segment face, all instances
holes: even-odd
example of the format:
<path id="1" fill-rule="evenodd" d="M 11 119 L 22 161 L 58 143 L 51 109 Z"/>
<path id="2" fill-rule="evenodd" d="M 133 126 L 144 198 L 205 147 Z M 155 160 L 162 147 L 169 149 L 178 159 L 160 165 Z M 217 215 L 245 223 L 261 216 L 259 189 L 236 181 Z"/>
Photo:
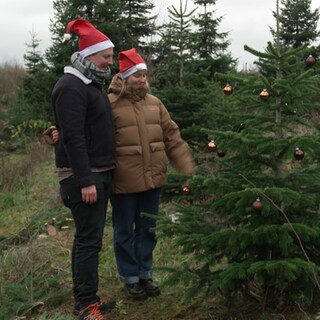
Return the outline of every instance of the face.
<path id="1" fill-rule="evenodd" d="M 113 48 L 110 48 L 103 50 L 96 53 L 92 55 L 86 57 L 86 59 L 93 63 L 95 66 L 102 70 L 107 70 L 113 63 Z"/>
<path id="2" fill-rule="evenodd" d="M 132 86 L 139 87 L 141 86 L 142 87 L 146 84 L 147 78 L 147 71 L 145 70 L 140 70 L 142 71 L 138 71 L 129 76 L 126 80 L 127 84 Z"/>

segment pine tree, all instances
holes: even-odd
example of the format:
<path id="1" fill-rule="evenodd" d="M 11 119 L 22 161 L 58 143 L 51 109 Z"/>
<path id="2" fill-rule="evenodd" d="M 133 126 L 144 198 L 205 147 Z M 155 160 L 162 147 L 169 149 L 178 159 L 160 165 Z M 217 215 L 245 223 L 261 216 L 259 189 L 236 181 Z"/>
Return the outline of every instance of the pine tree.
<path id="1" fill-rule="evenodd" d="M 215 130 L 204 130 L 215 143 L 208 145 L 206 165 L 198 169 L 198 173 L 190 182 L 191 194 L 183 196 L 183 201 L 190 206 L 179 206 L 180 218 L 177 224 L 160 223 L 162 231 L 170 236 L 188 257 L 183 266 L 174 268 L 170 281 L 182 280 L 194 295 L 202 293 L 207 297 L 222 296 L 229 308 L 254 302 L 262 310 L 282 311 L 289 308 L 295 309 L 315 306 L 319 301 L 320 286 L 319 282 L 320 206 L 320 171 L 319 167 L 320 149 L 320 138 L 318 126 L 309 115 L 319 106 L 314 99 L 319 87 L 319 80 L 312 68 L 306 68 L 304 62 L 296 58 L 308 54 L 304 47 L 284 49 L 269 43 L 264 53 L 245 46 L 246 50 L 260 59 L 260 76 L 235 77 L 219 75 L 224 81 L 229 80 L 234 87 L 234 94 L 225 97 L 225 106 L 231 99 L 232 107 Z M 234 308 L 238 314 L 240 309 Z"/>
<path id="2" fill-rule="evenodd" d="M 317 29 L 317 25 L 319 18 L 319 9 L 311 10 L 311 0 L 281 0 L 282 7 L 280 9 L 280 13 L 272 12 L 275 19 L 279 19 L 280 28 L 279 31 L 280 42 L 283 47 L 292 47 L 297 48 L 304 45 L 310 46 L 319 37 L 320 33 Z M 276 30 L 271 27 L 271 31 L 275 39 L 277 38 Z"/>
<path id="3" fill-rule="evenodd" d="M 174 84 L 174 83 L 178 83 L 181 88 L 184 87 L 186 80 L 186 75 L 185 66 L 188 60 L 190 60 L 190 49 L 191 47 L 190 36 L 192 25 L 192 16 L 196 9 L 188 10 L 188 0 L 184 2 L 181 0 L 179 7 L 172 6 L 168 8 L 169 23 L 167 23 L 161 27 L 160 35 L 160 39 L 157 45 L 158 50 L 157 53 L 157 58 L 155 62 L 158 66 L 160 66 L 157 78 L 159 82 Z"/>
<path id="4" fill-rule="evenodd" d="M 122 21 L 119 22 L 122 27 L 123 33 L 122 37 L 123 39 L 120 45 L 121 50 L 125 50 L 134 47 L 141 50 L 146 46 L 146 42 L 148 38 L 155 34 L 156 30 L 154 23 L 154 17 L 150 15 L 154 6 L 153 2 L 149 0 L 122 0 L 120 1 L 122 8 Z"/>
<path id="5" fill-rule="evenodd" d="M 191 33 L 192 41 L 192 49 L 191 54 L 193 61 L 192 67 L 196 70 L 201 70 L 202 75 L 211 80 L 213 77 L 215 72 L 228 72 L 234 67 L 235 61 L 227 51 L 230 42 L 226 38 L 229 34 L 225 32 L 218 33 L 218 27 L 222 20 L 222 17 L 213 18 L 214 10 L 210 7 L 216 4 L 216 0 L 194 0 L 196 5 L 200 6 L 202 12 L 197 14 L 197 17 L 193 18 L 193 23 L 196 30 Z"/>
<path id="6" fill-rule="evenodd" d="M 25 65 L 27 69 L 27 72 L 23 79 L 18 91 L 18 97 L 12 106 L 9 111 L 11 120 L 11 124 L 21 126 L 25 132 L 31 129 L 31 131 L 42 129 L 47 126 L 49 121 L 52 121 L 51 98 L 51 84 L 53 79 L 48 70 L 44 56 L 38 49 L 40 42 L 36 33 L 32 29 L 30 42 L 25 43 L 28 49 L 24 56 Z"/>
<path id="7" fill-rule="evenodd" d="M 192 17 L 196 9 L 189 10 L 188 4 L 188 0 L 184 2 L 181 0 L 179 7 L 172 6 L 168 8 L 169 18 L 169 22 L 163 25 L 160 29 L 160 40 L 156 43 L 155 50 L 155 58 L 153 63 L 156 67 L 156 77 L 153 83 L 154 87 L 153 92 L 162 100 L 181 129 L 183 137 L 189 140 L 184 134 L 184 130 L 193 124 L 196 120 L 193 115 L 193 111 L 197 108 L 200 101 L 202 100 L 200 91 L 195 89 L 195 85 L 197 78 L 191 76 L 188 69 L 191 59 L 190 51 L 191 47 L 191 40 L 190 36 L 192 25 Z M 202 98 L 206 99 L 205 94 Z"/>
<path id="8" fill-rule="evenodd" d="M 72 20 L 80 18 L 89 20 L 92 24 L 104 33 L 111 39 L 115 46 L 115 54 L 120 51 L 125 50 L 134 46 L 141 51 L 147 51 L 145 48 L 146 44 L 145 42 L 148 36 L 154 34 L 156 29 L 153 23 L 153 17 L 149 16 L 154 5 L 148 0 L 124 0 L 120 1 L 106 0 L 101 1 L 97 0 L 86 1 L 82 0 L 73 1 L 59 0 L 54 0 L 53 5 L 54 5 L 55 15 L 50 28 L 52 35 L 53 44 L 47 52 L 47 58 L 51 66 L 51 70 L 54 74 L 61 75 L 64 66 L 70 64 L 70 57 L 73 52 L 77 51 L 77 36 L 74 35 L 73 40 L 66 45 L 61 42 L 67 23 Z"/>
<path id="9" fill-rule="evenodd" d="M 28 72 L 31 74 L 35 74 L 39 71 L 46 69 L 46 66 L 44 61 L 43 56 L 39 50 L 38 49 L 39 46 L 41 41 L 38 39 L 38 35 L 36 34 L 34 30 L 32 30 L 30 34 L 31 38 L 30 42 L 27 42 L 26 45 L 28 49 L 26 53 L 23 55 L 24 59 L 24 62 Z"/>
<path id="10" fill-rule="evenodd" d="M 122 41 L 121 35 L 125 31 L 121 27 L 120 23 L 122 8 L 119 3 L 111 0 L 102 0 L 104 1 L 94 0 L 89 1 L 81 0 L 73 1 L 59 0 L 53 0 L 54 13 L 54 17 L 51 24 L 50 29 L 52 36 L 52 44 L 46 53 L 46 57 L 49 63 L 51 72 L 56 75 L 57 79 L 63 72 L 64 66 L 69 65 L 72 53 L 78 50 L 78 40 L 77 36 L 73 34 L 72 40 L 67 43 L 62 43 L 62 39 L 65 32 L 67 23 L 75 19 L 82 18 L 90 21 L 95 26 L 109 37 L 116 46 Z"/>
<path id="11" fill-rule="evenodd" d="M 220 21 L 211 19 L 212 12 L 205 10 L 205 22 L 201 31 L 195 23 L 204 18 L 201 14 L 197 20 L 196 15 L 198 7 L 190 10 L 188 6 L 189 2 L 180 0 L 180 7 L 171 6 L 168 10 L 169 14 L 169 22 L 163 26 L 161 30 L 160 39 L 155 50 L 156 54 L 155 65 L 157 66 L 156 71 L 157 76 L 154 85 L 160 90 L 156 93 L 164 100 L 173 117 L 180 127 L 184 138 L 191 144 L 198 141 L 202 135 L 199 130 L 199 124 L 206 126 L 207 120 L 212 117 L 212 113 L 207 107 L 212 101 L 216 101 L 215 97 L 216 89 L 213 79 L 214 72 L 218 70 L 229 70 L 233 68 L 230 64 L 231 59 L 218 54 L 222 49 L 220 41 L 225 35 L 218 34 L 216 30 L 210 31 L 212 26 L 217 27 Z M 215 3 L 211 1 L 203 1 L 198 3 L 202 5 L 206 8 L 209 3 Z M 200 33 L 205 33 L 204 40 L 207 42 L 200 41 L 198 37 Z M 228 42 L 224 41 L 222 47 L 226 48 Z M 219 68 L 214 67 L 220 64 Z"/>

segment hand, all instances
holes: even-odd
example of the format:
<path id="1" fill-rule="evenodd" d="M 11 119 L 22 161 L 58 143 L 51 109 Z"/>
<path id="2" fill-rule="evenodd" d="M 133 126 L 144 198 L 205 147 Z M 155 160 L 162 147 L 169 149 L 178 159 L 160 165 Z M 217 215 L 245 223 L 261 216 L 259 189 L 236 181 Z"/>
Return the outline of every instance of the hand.
<path id="1" fill-rule="evenodd" d="M 59 138 L 59 132 L 56 128 L 52 130 L 52 134 L 51 134 L 53 142 L 56 143 L 58 142 Z"/>
<path id="2" fill-rule="evenodd" d="M 97 200 L 97 193 L 95 184 L 87 187 L 81 188 L 82 200 L 85 203 L 90 205 L 95 203 Z"/>
<path id="3" fill-rule="evenodd" d="M 59 135 L 56 141 L 54 141 L 53 134 L 54 131 L 58 132 L 58 131 L 55 126 L 50 126 L 50 127 L 46 129 L 43 133 L 43 136 L 45 140 L 45 142 L 51 145 L 55 144 L 58 141 Z"/>

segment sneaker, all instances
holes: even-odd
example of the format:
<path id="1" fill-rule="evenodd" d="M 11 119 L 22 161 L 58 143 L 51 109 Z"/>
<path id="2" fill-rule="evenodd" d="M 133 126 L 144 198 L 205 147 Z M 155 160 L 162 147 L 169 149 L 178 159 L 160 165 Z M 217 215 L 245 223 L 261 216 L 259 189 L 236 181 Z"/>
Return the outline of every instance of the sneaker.
<path id="1" fill-rule="evenodd" d="M 124 290 L 127 296 L 128 297 L 134 300 L 145 300 L 147 297 L 146 293 L 139 283 L 135 283 L 131 284 L 125 284 Z"/>
<path id="2" fill-rule="evenodd" d="M 116 309 L 116 301 L 110 300 L 112 301 L 102 301 L 98 302 L 99 304 L 99 309 L 102 314 L 106 314 L 106 313 L 115 309 Z M 77 316 L 78 314 L 79 316 L 80 308 L 80 304 L 78 303 L 76 303 L 73 312 L 73 314 Z"/>
<path id="3" fill-rule="evenodd" d="M 100 305 L 98 301 L 97 303 L 93 304 L 91 304 L 79 311 L 79 319 L 84 320 L 107 320 L 101 312 L 99 308 Z M 110 317 L 109 320 L 111 320 Z"/>
<path id="4" fill-rule="evenodd" d="M 160 290 L 158 285 L 151 279 L 140 279 L 140 284 L 141 286 L 144 290 L 148 296 L 153 297 L 160 295 Z"/>

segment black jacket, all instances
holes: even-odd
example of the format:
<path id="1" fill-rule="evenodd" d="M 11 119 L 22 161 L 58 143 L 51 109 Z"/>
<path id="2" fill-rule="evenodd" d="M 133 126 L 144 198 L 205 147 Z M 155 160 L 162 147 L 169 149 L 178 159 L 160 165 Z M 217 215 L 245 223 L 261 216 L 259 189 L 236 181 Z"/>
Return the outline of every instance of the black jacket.
<path id="1" fill-rule="evenodd" d="M 92 83 L 86 84 L 75 75 L 66 73 L 57 82 L 52 93 L 52 103 L 56 125 L 59 131 L 60 138 L 58 143 L 55 148 L 56 160 L 56 167 L 61 168 L 65 167 L 73 169 L 75 179 L 80 187 L 84 187 L 93 184 L 91 169 L 93 167 L 115 167 L 115 139 L 114 128 L 110 104 L 108 99 L 102 88 Z"/>

